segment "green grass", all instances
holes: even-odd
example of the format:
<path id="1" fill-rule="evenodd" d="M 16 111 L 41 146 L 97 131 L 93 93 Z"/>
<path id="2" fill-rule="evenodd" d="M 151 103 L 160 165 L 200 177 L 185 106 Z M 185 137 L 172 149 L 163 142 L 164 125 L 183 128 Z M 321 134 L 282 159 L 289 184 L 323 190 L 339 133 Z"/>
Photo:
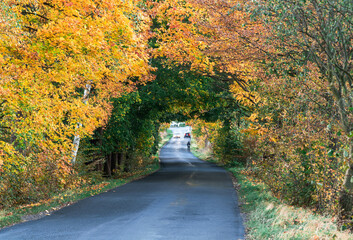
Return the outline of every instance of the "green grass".
<path id="1" fill-rule="evenodd" d="M 159 148 L 161 149 L 173 136 L 173 134 L 172 130 L 168 129 L 166 130 L 166 134 L 162 134 L 162 139 L 159 144 Z"/>
<path id="2" fill-rule="evenodd" d="M 336 228 L 335 219 L 329 216 L 324 216 L 316 214 L 309 209 L 305 209 L 291 206 L 283 203 L 276 198 L 272 196 L 270 191 L 264 184 L 256 182 L 244 173 L 245 167 L 237 167 L 229 168 L 222 166 L 234 175 L 237 180 L 238 188 L 238 193 L 241 210 L 245 217 L 245 224 L 247 231 L 246 239 L 262 240 L 266 239 L 283 240 L 298 240 L 309 239 L 314 240 L 335 239 L 346 240 L 353 239 L 353 235 L 347 231 L 338 231 Z M 198 149 L 195 144 L 192 148 L 193 153 L 198 157 L 206 161 L 216 162 L 211 154 Z"/>
<path id="3" fill-rule="evenodd" d="M 60 194 L 54 196 L 50 199 L 33 204 L 29 205 L 21 206 L 14 208 L 4 209 L 0 211 L 0 228 L 12 225 L 16 223 L 22 222 L 28 220 L 36 219 L 49 214 L 54 211 L 83 199 L 105 192 L 109 190 L 125 184 L 134 180 L 141 178 L 150 174 L 158 170 L 159 168 L 159 162 L 155 161 L 154 163 L 140 170 L 135 172 L 128 175 L 123 176 L 118 179 L 101 179 L 97 180 L 95 184 L 87 184 L 73 190 L 68 190 Z"/>
<path id="4" fill-rule="evenodd" d="M 192 138 L 191 141 L 191 151 L 196 157 L 209 162 L 218 163 L 215 159 L 210 150 L 210 149 L 205 150 L 201 149 L 198 148 L 198 145 L 196 140 L 194 139 L 196 138 Z"/>
<path id="5" fill-rule="evenodd" d="M 240 186 L 239 193 L 242 211 L 248 216 L 245 224 L 247 228 L 247 239 L 299 239 L 346 239 L 344 240 L 353 239 L 353 235 L 347 231 L 338 231 L 334 219 L 329 216 L 323 216 L 315 213 L 309 209 L 295 207 L 282 203 L 276 198 L 272 196 L 270 191 L 264 184 L 256 183 L 243 173 L 244 168 L 231 168 L 227 169 L 236 177 Z"/>

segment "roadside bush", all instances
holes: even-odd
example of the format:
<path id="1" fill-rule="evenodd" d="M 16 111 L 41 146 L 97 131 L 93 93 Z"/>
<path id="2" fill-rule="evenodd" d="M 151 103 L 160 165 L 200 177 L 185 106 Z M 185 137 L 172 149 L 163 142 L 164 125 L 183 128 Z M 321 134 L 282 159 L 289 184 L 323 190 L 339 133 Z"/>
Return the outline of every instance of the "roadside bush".
<path id="1" fill-rule="evenodd" d="M 0 174 L 0 208 L 16 206 L 17 205 L 34 203 L 44 199 L 49 199 L 52 195 L 79 183 L 79 179 L 67 162 L 67 158 L 58 155 L 50 156 L 44 152 L 37 157 L 39 158 L 18 156 L 16 159 L 12 158 L 9 158 L 2 163 Z"/>
<path id="2" fill-rule="evenodd" d="M 228 125 L 224 125 L 222 128 L 218 129 L 218 131 L 214 141 L 214 145 L 213 150 L 218 160 L 222 163 L 229 166 L 233 166 L 240 162 L 244 162 L 243 153 L 242 148 L 243 148 L 241 140 L 241 134 L 235 126 L 231 127 Z"/>
<path id="3" fill-rule="evenodd" d="M 249 119 L 251 123 L 243 131 L 245 135 L 244 144 L 250 143 L 252 145 L 244 147 L 248 149 L 252 148 L 252 155 L 248 157 L 248 173 L 267 184 L 275 196 L 297 206 L 310 207 L 322 213 L 338 214 L 338 202 L 339 194 L 343 181 L 345 169 L 345 157 L 347 153 L 347 139 L 341 135 L 336 107 L 331 96 L 327 94 L 327 86 L 316 80 L 308 78 L 301 84 L 296 79 L 287 78 L 279 78 L 277 83 L 272 83 L 269 87 L 265 83 L 260 84 L 264 103 Z M 281 99 L 277 96 L 286 96 Z M 257 137 L 250 137 L 256 135 Z"/>

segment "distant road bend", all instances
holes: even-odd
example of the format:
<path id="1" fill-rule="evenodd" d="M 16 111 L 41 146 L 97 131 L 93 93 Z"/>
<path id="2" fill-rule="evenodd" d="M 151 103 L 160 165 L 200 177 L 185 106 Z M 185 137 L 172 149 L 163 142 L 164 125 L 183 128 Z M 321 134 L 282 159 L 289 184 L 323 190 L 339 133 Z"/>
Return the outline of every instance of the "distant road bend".
<path id="1" fill-rule="evenodd" d="M 38 220 L 26 222 L 0 230 L 0 240 L 38 240 L 73 239 L 78 240 L 97 239 L 108 240 L 112 239 L 131 240 L 207 240 L 231 240 L 244 239 L 244 229 L 238 206 L 236 193 L 233 188 L 231 178 L 227 172 L 221 168 L 209 163 L 200 160 L 188 152 L 186 145 L 188 139 L 184 139 L 182 134 L 181 139 L 173 138 L 160 152 L 161 170 L 143 179 L 138 180 L 96 196 L 85 199 Z M 176 128 L 180 131 L 186 131 L 186 129 Z"/>

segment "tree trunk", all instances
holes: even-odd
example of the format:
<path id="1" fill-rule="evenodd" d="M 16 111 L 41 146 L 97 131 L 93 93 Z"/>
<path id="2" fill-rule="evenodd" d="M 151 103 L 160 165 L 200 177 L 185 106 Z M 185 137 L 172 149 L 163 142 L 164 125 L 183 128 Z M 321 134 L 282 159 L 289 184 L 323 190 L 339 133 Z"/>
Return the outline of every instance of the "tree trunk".
<path id="1" fill-rule="evenodd" d="M 121 172 L 125 171 L 125 165 L 126 157 L 126 153 L 121 153 L 121 157 L 119 157 L 119 164 L 120 170 Z"/>
<path id="2" fill-rule="evenodd" d="M 101 172 L 103 171 L 103 165 L 99 160 L 99 162 L 96 166 L 96 171 Z"/>
<path id="3" fill-rule="evenodd" d="M 209 140 L 207 139 L 209 139 L 209 135 L 208 131 L 206 127 L 204 127 L 205 135 L 206 137 L 204 141 L 204 149 L 208 148 L 209 144 Z"/>
<path id="4" fill-rule="evenodd" d="M 353 223 L 352 219 L 353 213 L 353 185 L 352 181 L 353 173 L 353 142 L 350 143 L 349 161 L 348 168 L 346 171 L 343 183 L 343 186 L 340 193 L 339 200 L 338 219 L 337 224 L 338 222 L 338 228 L 340 229 L 344 226 L 352 230 L 353 228 Z"/>
<path id="5" fill-rule="evenodd" d="M 131 168 L 129 161 L 130 157 L 128 153 L 126 153 L 125 158 L 124 170 L 125 172 L 129 172 L 130 170 L 130 166 Z"/>
<path id="6" fill-rule="evenodd" d="M 112 163 L 111 165 L 112 154 L 110 154 L 105 157 L 108 159 L 106 159 L 104 167 L 104 171 L 106 176 L 111 177 L 112 173 Z"/>
<path id="7" fill-rule="evenodd" d="M 117 166 L 118 164 L 117 168 L 120 170 L 121 170 L 120 167 L 122 164 L 122 153 L 118 152 L 120 153 L 117 153 Z"/>
<path id="8" fill-rule="evenodd" d="M 79 147 L 80 141 L 80 137 L 78 133 L 77 135 L 75 135 L 73 142 L 73 147 L 72 154 L 73 156 L 71 161 L 73 165 L 75 164 Z M 83 102 L 85 104 L 87 104 L 88 100 L 88 96 L 90 92 L 91 88 L 91 85 L 87 83 L 84 91 Z M 77 130 L 82 127 L 82 123 L 78 123 L 76 127 Z"/>
<path id="9" fill-rule="evenodd" d="M 117 157 L 118 157 L 116 152 L 111 153 L 112 156 L 111 157 L 111 168 L 113 172 L 116 170 L 117 166 Z"/>

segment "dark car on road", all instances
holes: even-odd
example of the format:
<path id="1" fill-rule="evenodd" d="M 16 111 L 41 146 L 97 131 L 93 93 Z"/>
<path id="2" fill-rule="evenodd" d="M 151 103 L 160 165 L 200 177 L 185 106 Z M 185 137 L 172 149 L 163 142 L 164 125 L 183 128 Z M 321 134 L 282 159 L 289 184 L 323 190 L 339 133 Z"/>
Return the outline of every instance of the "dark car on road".
<path id="1" fill-rule="evenodd" d="M 190 133 L 185 133 L 184 138 L 191 138 L 191 137 Z"/>

